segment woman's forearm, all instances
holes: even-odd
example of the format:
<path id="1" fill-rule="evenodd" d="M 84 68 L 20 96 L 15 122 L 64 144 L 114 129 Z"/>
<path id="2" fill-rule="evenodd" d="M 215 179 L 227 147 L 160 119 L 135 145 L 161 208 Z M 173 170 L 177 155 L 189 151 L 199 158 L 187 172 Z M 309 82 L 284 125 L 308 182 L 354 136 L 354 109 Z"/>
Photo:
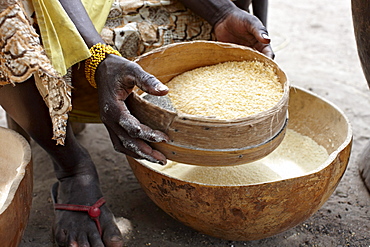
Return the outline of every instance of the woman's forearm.
<path id="1" fill-rule="evenodd" d="M 59 0 L 61 4 L 75 25 L 88 47 L 90 47 L 98 43 L 104 43 L 102 38 L 95 28 L 86 11 L 81 1 L 79 0 Z"/>
<path id="2" fill-rule="evenodd" d="M 264 25 L 265 26 L 267 26 L 267 20 L 268 4 L 268 0 L 259 0 L 257 1 L 252 1 L 253 13 L 255 16 L 259 18 Z"/>
<path id="3" fill-rule="evenodd" d="M 183 4 L 189 8 L 195 13 L 203 18 L 213 26 L 217 23 L 236 7 L 230 0 L 180 0 Z"/>

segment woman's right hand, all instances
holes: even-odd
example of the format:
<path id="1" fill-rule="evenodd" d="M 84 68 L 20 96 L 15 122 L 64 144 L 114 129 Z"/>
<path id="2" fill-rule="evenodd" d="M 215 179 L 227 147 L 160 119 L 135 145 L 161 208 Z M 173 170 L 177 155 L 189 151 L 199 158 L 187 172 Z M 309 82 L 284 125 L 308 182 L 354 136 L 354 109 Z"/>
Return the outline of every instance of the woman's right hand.
<path id="1" fill-rule="evenodd" d="M 98 67 L 96 71 L 95 77 L 98 89 L 100 113 L 101 119 L 108 131 L 115 150 L 136 158 L 139 158 L 162 164 L 166 164 L 166 157 L 158 151 L 151 148 L 147 142 L 164 142 L 168 141 L 168 136 L 162 132 L 152 129 L 147 126 L 140 123 L 128 110 L 124 102 L 135 86 L 150 94 L 158 96 L 162 96 L 168 93 L 168 88 L 157 79 L 143 70 L 139 65 L 124 58 L 110 54 Z"/>

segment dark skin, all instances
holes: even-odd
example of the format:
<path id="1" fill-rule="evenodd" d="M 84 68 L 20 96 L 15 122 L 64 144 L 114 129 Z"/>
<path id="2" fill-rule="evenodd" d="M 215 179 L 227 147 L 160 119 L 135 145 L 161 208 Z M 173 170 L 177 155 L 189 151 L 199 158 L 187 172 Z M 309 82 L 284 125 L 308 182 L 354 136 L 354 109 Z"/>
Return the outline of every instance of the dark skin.
<path id="1" fill-rule="evenodd" d="M 267 23 L 268 5 L 268 0 L 255 0 L 253 1 L 252 2 L 253 10 L 253 14 L 260 19 L 263 24 L 263 25 L 267 27 Z"/>
<path id="2" fill-rule="evenodd" d="M 59 181 L 58 203 L 88 205 L 92 205 L 103 196 L 100 186 L 98 174 L 88 152 L 77 142 L 69 124 L 64 146 L 57 146 L 52 137 L 52 127 L 47 107 L 39 93 L 32 78 L 14 87 L 10 85 L 5 86 L 0 89 L 0 103 L 12 119 L 28 133 L 52 158 L 56 176 Z M 161 153 L 151 148 L 147 143 L 167 141 L 168 137 L 163 133 L 152 129 L 142 124 L 129 113 L 124 102 L 135 85 L 148 93 L 161 96 L 167 94 L 168 90 L 159 80 L 147 73 L 137 64 L 115 55 L 108 55 L 106 59 L 100 64 L 96 72 L 96 78 L 101 119 L 108 131 L 114 147 L 118 151 L 136 158 L 141 158 L 162 164 L 166 164 L 166 157 Z M 269 44 L 270 40 L 263 25 L 257 18 L 238 8 L 229 0 L 206 1 L 190 0 L 182 2 L 194 10 L 213 25 L 218 41 L 237 43 L 255 48 L 270 57 L 274 56 Z M 123 245 L 123 238 L 114 221 L 114 216 L 106 205 L 102 205 L 100 220 L 103 232 L 101 238 L 95 224 L 86 213 L 56 210 L 54 230 L 56 244 L 60 246 L 103 246 L 114 247 Z M 104 43 L 101 37 L 94 28 L 82 5 L 79 0 L 59 0 L 75 24 L 89 48 L 97 43 Z M 209 11 L 210 7 L 214 8 L 214 12 Z"/>
<path id="3" fill-rule="evenodd" d="M 235 5 L 242 9 L 248 11 L 249 13 L 249 8 L 251 4 L 253 8 L 253 14 L 262 22 L 264 26 L 267 26 L 267 20 L 268 0 L 253 0 L 255 1 L 249 0 L 237 0 L 233 2 L 235 3 Z"/>

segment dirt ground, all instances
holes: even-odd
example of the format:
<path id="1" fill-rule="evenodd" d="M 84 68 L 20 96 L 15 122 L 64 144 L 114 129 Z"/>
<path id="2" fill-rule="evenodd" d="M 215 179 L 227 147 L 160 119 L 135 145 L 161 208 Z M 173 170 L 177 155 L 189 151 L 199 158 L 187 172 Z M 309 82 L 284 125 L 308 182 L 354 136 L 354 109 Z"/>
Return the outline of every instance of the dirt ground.
<path id="1" fill-rule="evenodd" d="M 354 136 L 353 148 L 348 168 L 342 180 L 333 194 L 320 210 L 307 220 L 285 232 L 269 238 L 255 241 L 245 242 L 228 241 L 210 237 L 195 231 L 174 220 L 155 205 L 144 193 L 130 169 L 124 156 L 114 151 L 104 127 L 99 124 L 89 124 L 79 137 L 80 141 L 90 152 L 99 169 L 103 189 L 109 205 L 116 216 L 128 219 L 132 227 L 132 235 L 127 241 L 127 246 L 132 247 L 146 246 L 173 247 L 227 246 L 231 247 L 248 246 L 320 246 L 324 247 L 355 246 L 361 247 L 370 246 L 370 195 L 360 179 L 356 160 L 370 137 L 370 93 L 363 75 L 357 54 L 353 32 L 350 0 L 336 1 L 325 0 L 317 1 L 295 0 L 297 1 L 271 0 L 270 4 L 268 24 L 273 47 L 276 52 L 276 60 L 289 77 L 291 84 L 307 88 L 331 101 L 344 111 L 352 125 Z M 53 210 L 49 192 L 52 184 L 56 181 L 53 174 L 51 160 L 39 146 L 32 142 L 34 167 L 34 195 L 31 216 L 20 247 L 30 247 L 51 246 L 51 226 L 53 218 Z M 1 112 L 1 125 L 5 124 L 4 116 Z"/>

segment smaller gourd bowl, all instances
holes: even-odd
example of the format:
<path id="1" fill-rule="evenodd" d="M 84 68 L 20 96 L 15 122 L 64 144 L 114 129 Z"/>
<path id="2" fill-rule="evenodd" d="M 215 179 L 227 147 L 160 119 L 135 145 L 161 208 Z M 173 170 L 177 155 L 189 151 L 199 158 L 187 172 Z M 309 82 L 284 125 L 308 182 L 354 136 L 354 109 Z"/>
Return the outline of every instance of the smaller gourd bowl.
<path id="1" fill-rule="evenodd" d="M 283 95 L 277 104 L 265 111 L 249 116 L 241 118 L 226 120 L 191 115 L 169 110 L 159 106 L 141 97 L 144 93 L 139 90 L 135 90 L 126 101 L 129 110 L 140 122 L 152 128 L 166 133 L 171 140 L 166 143 L 151 143 L 153 148 L 163 153 L 168 159 L 188 164 L 205 165 L 209 166 L 245 164 L 263 158 L 277 148 L 284 138 L 288 117 L 289 84 L 286 75 L 273 60 L 254 50 L 246 47 L 233 44 L 210 41 L 194 41 L 171 44 L 151 51 L 139 57 L 136 61 L 144 70 L 153 75 L 165 84 L 174 77 L 184 72 L 197 68 L 229 61 L 259 61 L 273 68 L 283 89 Z"/>
<path id="2" fill-rule="evenodd" d="M 0 212 L 0 240 L 1 246 L 13 247 L 17 247 L 21 241 L 25 229 L 27 225 L 30 213 L 32 199 L 33 179 L 31 152 L 29 144 L 23 136 L 12 130 L 0 126 Z"/>

